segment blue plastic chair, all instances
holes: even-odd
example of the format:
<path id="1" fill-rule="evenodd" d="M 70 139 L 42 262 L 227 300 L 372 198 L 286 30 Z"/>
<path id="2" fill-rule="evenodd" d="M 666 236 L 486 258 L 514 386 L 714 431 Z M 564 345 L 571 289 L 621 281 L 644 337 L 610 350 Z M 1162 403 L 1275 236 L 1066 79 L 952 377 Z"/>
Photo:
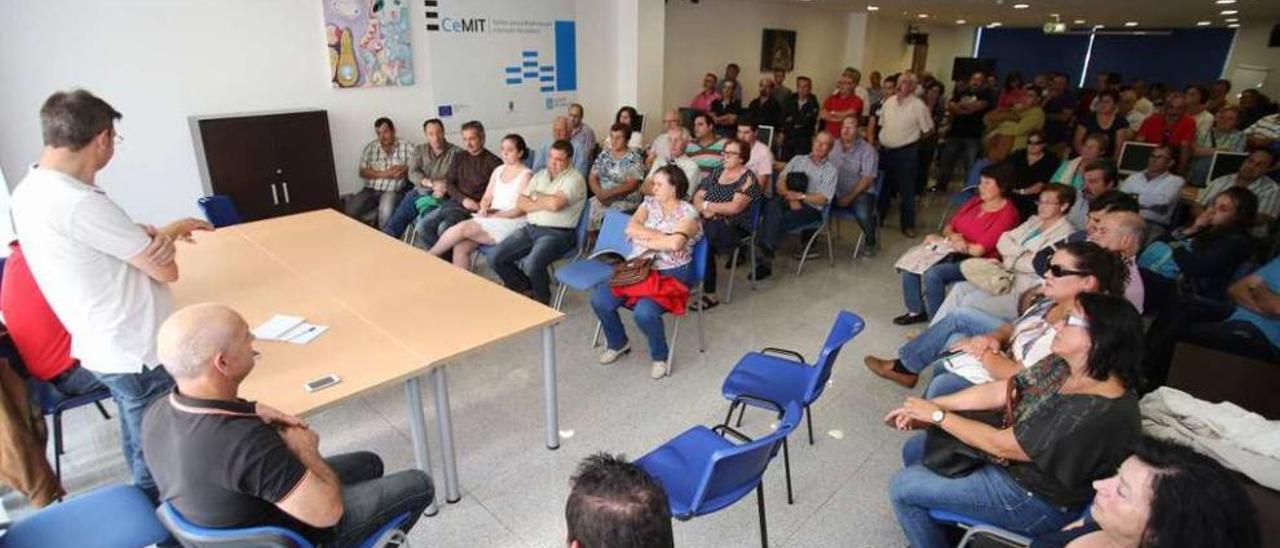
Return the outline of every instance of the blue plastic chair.
<path id="1" fill-rule="evenodd" d="M 866 239 L 868 227 L 862 226 L 861 222 L 854 213 L 853 207 L 846 208 L 832 207 L 831 212 L 831 217 L 836 222 L 835 233 L 838 237 L 840 231 L 838 221 L 842 219 L 851 219 L 861 227 L 861 232 L 855 244 L 853 257 L 857 259 L 860 255 L 861 251 Z M 871 209 L 872 222 L 878 226 L 880 222 L 880 213 L 878 205 L 879 197 L 883 191 L 886 178 L 885 171 L 879 171 L 871 189 L 867 193 L 873 202 Z"/>
<path id="2" fill-rule="evenodd" d="M 32 515 L 14 522 L 0 539 L 0 548 L 36 548 L 74 546 L 147 546 L 166 541 L 171 537 L 153 512 L 154 506 L 140 489 L 132 485 L 115 485 L 68 498 L 62 502 L 48 506 Z"/>
<path id="3" fill-rule="evenodd" d="M 673 517 L 682 521 L 715 512 L 732 505 L 752 491 L 756 491 L 762 545 L 767 548 L 767 526 L 762 479 L 769 463 L 784 444 L 787 436 L 798 424 L 801 413 L 800 406 L 793 402 L 787 406 L 776 429 L 755 441 L 724 424 L 711 428 L 695 426 L 635 461 L 637 465 L 659 481 L 665 489 Z M 726 435 L 736 438 L 738 442 L 728 439 Z"/>
<path id="4" fill-rule="evenodd" d="M 819 235 L 825 238 L 827 246 L 827 255 L 831 266 L 834 267 L 834 249 L 830 225 L 830 216 L 832 208 L 832 201 L 828 201 L 822 208 L 820 220 L 786 231 L 790 234 L 798 234 L 802 236 L 804 232 L 812 231 L 812 235 L 807 240 L 801 253 L 796 275 L 800 277 L 809 252 Z"/>
<path id="5" fill-rule="evenodd" d="M 980 182 L 980 177 L 981 171 L 992 164 L 987 158 L 980 158 L 975 161 L 966 178 L 964 187 L 951 197 L 947 205 L 939 222 L 938 228 L 939 232 L 943 229 L 952 212 L 977 194 L 977 188 Z"/>
<path id="6" fill-rule="evenodd" d="M 722 385 L 722 394 L 732 402 L 725 420 L 727 424 L 735 409 L 739 410 L 738 426 L 748 405 L 767 408 L 776 408 L 775 402 L 795 402 L 804 407 L 808 425 L 809 443 L 814 444 L 811 406 L 823 393 L 841 349 L 865 328 L 865 322 L 861 317 L 849 311 L 840 311 L 814 363 L 809 365 L 800 353 L 792 350 L 772 347 L 749 353 L 739 360 Z M 787 358 L 769 354 L 781 354 Z"/>
<path id="7" fill-rule="evenodd" d="M 940 523 L 957 526 L 965 531 L 961 541 L 957 544 L 957 548 L 963 548 L 978 538 L 988 538 L 999 542 L 1001 546 L 1018 547 L 1025 547 L 1031 544 L 1032 539 L 1022 535 L 1016 534 L 967 516 L 949 511 L 933 509 L 929 511 L 930 518 Z"/>
<path id="8" fill-rule="evenodd" d="M 731 267 L 728 278 L 728 285 L 726 289 L 725 304 L 731 303 L 736 270 L 740 256 L 742 244 L 748 246 L 749 252 L 749 263 L 753 269 L 757 262 L 757 247 L 755 243 L 758 238 L 758 233 L 762 217 L 764 199 L 760 198 L 752 202 L 750 211 L 751 221 L 751 228 L 750 233 L 744 236 L 739 242 L 739 247 L 735 248 L 730 260 Z M 754 276 L 747 276 L 753 290 L 758 286 Z"/>
<path id="9" fill-rule="evenodd" d="M 192 523 L 183 516 L 170 503 L 166 502 L 154 511 L 163 524 L 185 546 L 204 548 L 240 546 L 291 548 L 314 548 L 313 544 L 297 532 L 279 526 L 266 526 L 239 528 L 209 528 Z M 380 541 L 388 537 L 392 530 L 400 528 L 409 519 L 410 514 L 406 512 L 389 521 L 361 543 L 359 548 L 376 548 L 381 545 Z"/>
<path id="10" fill-rule="evenodd" d="M 231 199 L 225 195 L 214 195 L 198 199 L 198 204 L 204 213 L 208 221 L 216 228 L 241 224 L 243 220 Z"/>
<path id="11" fill-rule="evenodd" d="M 609 252 L 626 257 L 630 252 L 632 247 L 626 236 L 625 231 L 631 215 L 610 208 L 605 214 L 602 225 L 591 253 L 587 257 L 575 261 L 556 270 L 553 275 L 560 284 L 560 289 L 554 301 L 554 308 L 560 310 L 567 290 L 571 288 L 577 291 L 588 291 L 607 281 L 614 271 L 610 266 L 593 258 Z M 586 235 L 586 222 L 580 222 L 580 245 L 585 247 Z M 584 211 L 584 220 L 588 212 Z"/>
<path id="12" fill-rule="evenodd" d="M 27 383 L 30 388 L 34 398 L 45 416 L 51 416 L 53 424 L 53 433 L 55 469 L 55 476 L 61 484 L 61 475 L 60 456 L 65 453 L 63 439 L 63 428 L 62 417 L 64 412 L 77 408 L 89 405 L 95 405 L 104 418 L 109 420 L 111 417 L 101 402 L 112 398 L 109 390 L 104 388 L 85 394 L 69 397 L 64 396 L 48 383 L 32 378 Z"/>

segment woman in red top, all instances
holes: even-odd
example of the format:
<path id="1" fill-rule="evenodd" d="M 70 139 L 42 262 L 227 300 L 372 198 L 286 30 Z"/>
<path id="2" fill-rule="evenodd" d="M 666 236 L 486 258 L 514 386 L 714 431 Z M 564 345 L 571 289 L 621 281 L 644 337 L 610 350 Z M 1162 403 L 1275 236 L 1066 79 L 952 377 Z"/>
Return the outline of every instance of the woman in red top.
<path id="1" fill-rule="evenodd" d="M 1009 197 L 1015 175 L 1014 169 L 1008 163 L 985 167 L 981 172 L 977 195 L 958 209 L 940 235 L 932 234 L 925 236 L 925 243 L 947 242 L 957 251 L 954 255 L 931 267 L 923 275 L 902 271 L 904 303 L 908 312 L 892 321 L 898 325 L 908 325 L 926 321 L 935 314 L 945 298 L 947 285 L 964 279 L 959 266 L 960 259 L 971 257 L 997 257 L 996 243 L 1002 233 L 1017 226 L 1019 219 L 1017 208 Z"/>

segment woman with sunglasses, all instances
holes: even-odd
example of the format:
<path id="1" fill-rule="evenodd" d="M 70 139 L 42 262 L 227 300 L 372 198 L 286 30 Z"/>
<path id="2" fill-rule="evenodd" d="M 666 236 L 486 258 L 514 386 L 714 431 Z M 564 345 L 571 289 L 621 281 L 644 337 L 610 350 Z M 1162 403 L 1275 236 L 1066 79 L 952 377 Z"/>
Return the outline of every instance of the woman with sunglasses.
<path id="1" fill-rule="evenodd" d="M 1035 215 L 1037 211 L 1036 201 L 1045 184 L 1049 183 L 1061 163 L 1057 156 L 1047 152 L 1047 139 L 1043 130 L 1035 130 L 1028 135 L 1027 148 L 1013 152 L 1008 159 L 1014 170 L 1013 200 L 1019 211 L 1021 218 L 1026 219 Z"/>
<path id="2" fill-rule="evenodd" d="M 982 384 L 948 396 L 931 399 L 910 398 L 884 418 L 889 426 L 904 430 L 930 426 L 940 430 L 927 435 L 948 434 L 978 452 L 986 462 L 967 475 L 945 478 L 924 465 L 926 434 L 917 434 L 903 446 L 904 467 L 890 482 L 891 506 L 911 546 L 921 548 L 950 546 L 943 524 L 930 518 L 930 509 L 955 512 L 1022 535 L 1037 536 L 1057 531 L 1075 520 L 1094 495 L 1091 483 L 1113 474 L 1142 433 L 1137 399 L 1131 387 L 1136 383 L 1142 352 L 1142 321 L 1135 308 L 1121 297 L 1087 293 L 1079 295 L 1054 322 L 1055 334 L 1051 343 L 1051 353 L 1009 380 Z M 996 427 L 964 416 L 962 411 L 1002 410 L 1004 419 Z"/>
<path id="3" fill-rule="evenodd" d="M 1129 270 L 1120 256 L 1091 242 L 1068 242 L 1053 254 L 1043 285 L 1042 295 L 1014 322 L 1007 322 L 988 312 L 972 307 L 963 307 L 953 311 L 900 348 L 898 359 L 885 359 L 868 355 L 863 362 L 873 373 L 907 388 L 915 388 L 922 370 L 934 363 L 934 377 L 925 393 L 926 397 L 954 393 L 974 384 L 964 378 L 947 370 L 945 357 L 950 353 L 964 352 L 979 360 L 993 380 L 1008 379 L 1048 355 L 1050 342 L 1055 334 L 1054 323 L 1066 314 L 1077 297 L 1085 292 L 1124 296 Z"/>

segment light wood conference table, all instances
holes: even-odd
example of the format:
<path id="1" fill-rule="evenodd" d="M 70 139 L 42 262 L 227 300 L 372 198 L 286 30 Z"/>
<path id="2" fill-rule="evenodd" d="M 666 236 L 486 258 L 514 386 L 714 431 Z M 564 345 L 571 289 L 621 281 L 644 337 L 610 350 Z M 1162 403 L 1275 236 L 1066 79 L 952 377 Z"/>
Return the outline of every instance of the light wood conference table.
<path id="1" fill-rule="evenodd" d="M 306 345 L 266 341 L 255 343 L 263 355 L 241 389 L 244 397 L 263 401 L 291 414 L 307 415 L 393 383 L 403 382 L 415 455 L 419 468 L 432 473 L 420 387 L 421 375 L 426 374 L 433 384 L 447 502 L 460 499 L 449 402 L 446 366 L 490 344 L 540 328 L 541 332 L 546 440 L 548 449 L 559 448 L 554 325 L 564 318 L 561 313 L 378 232 L 330 209 L 228 227 L 196 235 L 196 245 L 181 250 L 179 280 L 172 286 L 179 305 L 207 302 L 220 302 L 238 310 L 253 327 L 278 313 L 299 316 L 330 329 Z M 303 389 L 305 382 L 336 373 L 342 382 L 312 394 Z M 435 503 L 426 514 L 435 514 Z"/>

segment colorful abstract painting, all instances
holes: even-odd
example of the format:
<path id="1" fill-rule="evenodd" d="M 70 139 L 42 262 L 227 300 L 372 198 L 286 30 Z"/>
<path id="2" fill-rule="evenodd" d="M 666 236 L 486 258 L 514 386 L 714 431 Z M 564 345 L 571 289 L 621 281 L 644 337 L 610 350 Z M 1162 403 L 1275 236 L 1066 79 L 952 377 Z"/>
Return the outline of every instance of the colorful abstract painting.
<path id="1" fill-rule="evenodd" d="M 340 88 L 412 85 L 414 82 L 408 0 L 323 0 L 332 85 Z"/>

